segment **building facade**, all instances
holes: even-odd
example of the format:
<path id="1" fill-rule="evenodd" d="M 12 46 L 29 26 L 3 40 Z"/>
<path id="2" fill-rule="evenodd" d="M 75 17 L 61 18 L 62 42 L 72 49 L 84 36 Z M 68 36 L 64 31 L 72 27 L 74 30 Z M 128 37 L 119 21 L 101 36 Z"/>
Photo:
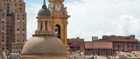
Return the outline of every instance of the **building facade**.
<path id="1" fill-rule="evenodd" d="M 84 45 L 84 39 L 80 39 L 79 37 L 75 38 L 72 38 L 67 40 L 68 42 L 68 44 L 70 48 L 70 52 L 74 51 L 75 53 L 76 51 L 83 52 L 84 51 L 84 47 L 85 43 Z"/>
<path id="2" fill-rule="evenodd" d="M 128 36 L 116 36 L 112 35 L 114 36 L 103 36 L 103 39 L 100 39 L 100 41 L 112 42 L 113 44 L 113 54 L 116 54 L 117 51 L 128 51 L 129 52 L 138 50 L 137 49 L 137 44 L 138 40 L 134 38 L 136 37 L 134 35 Z"/>
<path id="3" fill-rule="evenodd" d="M 68 44 L 70 48 L 70 51 L 75 51 L 79 50 L 80 52 L 84 52 L 86 56 L 87 55 L 91 55 L 91 54 L 95 55 L 108 56 L 115 55 L 117 51 L 125 51 L 129 52 L 136 51 L 139 49 L 140 49 L 140 42 L 139 44 L 137 39 L 135 39 L 135 35 L 125 36 L 118 36 L 113 35 L 109 36 L 103 36 L 101 40 L 100 38 L 99 41 L 97 37 L 94 38 L 93 36 L 92 41 L 86 42 L 83 41 L 85 40 L 81 40 L 77 38 L 73 39 L 68 39 Z M 81 49 L 82 46 L 82 51 Z M 82 45 L 83 44 L 85 45 Z"/>
<path id="4" fill-rule="evenodd" d="M 137 50 L 140 51 L 140 41 L 138 41 Z"/>
<path id="5" fill-rule="evenodd" d="M 112 42 L 105 42 L 93 41 L 95 42 L 89 41 L 91 42 L 85 42 L 85 55 L 93 55 L 104 56 L 108 56 L 113 55 L 113 47 Z"/>
<path id="6" fill-rule="evenodd" d="M 21 43 L 12 43 L 12 53 L 19 53 L 20 54 L 25 43 L 23 42 L 19 42 Z"/>
<path id="7" fill-rule="evenodd" d="M 24 0 L 0 0 L 0 41 L 1 45 L 0 43 L 0 48 L 3 50 L 7 49 L 7 51 L 8 49 L 11 53 L 12 49 L 11 43 L 23 42 L 26 41 L 26 15 L 25 8 L 25 4 Z"/>

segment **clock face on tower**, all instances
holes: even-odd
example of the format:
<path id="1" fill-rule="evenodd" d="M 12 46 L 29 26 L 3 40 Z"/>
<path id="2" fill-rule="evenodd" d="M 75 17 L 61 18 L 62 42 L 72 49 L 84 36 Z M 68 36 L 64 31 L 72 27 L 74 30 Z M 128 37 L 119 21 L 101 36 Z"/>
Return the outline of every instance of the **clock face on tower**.
<path id="1" fill-rule="evenodd" d="M 56 11 L 61 11 L 62 7 L 60 4 L 56 4 L 55 3 L 54 8 Z"/>

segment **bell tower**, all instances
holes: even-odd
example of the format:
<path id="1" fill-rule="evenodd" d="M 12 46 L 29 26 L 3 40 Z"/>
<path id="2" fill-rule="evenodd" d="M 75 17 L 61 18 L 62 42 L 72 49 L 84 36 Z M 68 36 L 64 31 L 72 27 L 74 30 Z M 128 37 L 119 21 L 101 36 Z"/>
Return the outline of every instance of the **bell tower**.
<path id="1" fill-rule="evenodd" d="M 60 39 L 65 46 L 67 51 L 67 53 L 69 53 L 69 49 L 71 48 L 68 47 L 67 40 L 67 32 L 68 18 L 71 16 L 67 14 L 67 7 L 65 7 L 63 3 L 65 1 L 63 0 L 48 0 L 49 2 L 49 3 L 48 7 L 51 13 L 52 19 L 52 24 L 51 22 L 52 26 L 53 27 L 51 27 L 54 33 L 57 37 L 58 38 Z"/>

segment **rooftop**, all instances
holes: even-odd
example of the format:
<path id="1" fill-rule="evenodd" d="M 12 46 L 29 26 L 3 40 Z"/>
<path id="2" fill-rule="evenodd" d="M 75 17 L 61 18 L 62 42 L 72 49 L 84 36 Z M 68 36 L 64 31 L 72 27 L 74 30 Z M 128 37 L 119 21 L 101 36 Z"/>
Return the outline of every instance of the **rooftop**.
<path id="1" fill-rule="evenodd" d="M 106 49 L 113 49 L 113 47 L 112 42 L 85 42 L 85 49 L 93 48 L 97 49 L 95 48 Z"/>

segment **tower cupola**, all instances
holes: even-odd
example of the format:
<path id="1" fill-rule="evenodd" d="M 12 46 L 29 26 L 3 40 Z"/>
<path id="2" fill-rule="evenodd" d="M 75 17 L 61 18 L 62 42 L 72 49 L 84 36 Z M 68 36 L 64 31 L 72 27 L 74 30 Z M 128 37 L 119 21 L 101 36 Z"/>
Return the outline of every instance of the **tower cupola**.
<path id="1" fill-rule="evenodd" d="M 38 17 L 51 17 L 51 13 L 49 9 L 47 8 L 45 0 L 44 0 L 44 4 L 43 4 L 41 9 L 39 10 L 37 18 Z"/>

